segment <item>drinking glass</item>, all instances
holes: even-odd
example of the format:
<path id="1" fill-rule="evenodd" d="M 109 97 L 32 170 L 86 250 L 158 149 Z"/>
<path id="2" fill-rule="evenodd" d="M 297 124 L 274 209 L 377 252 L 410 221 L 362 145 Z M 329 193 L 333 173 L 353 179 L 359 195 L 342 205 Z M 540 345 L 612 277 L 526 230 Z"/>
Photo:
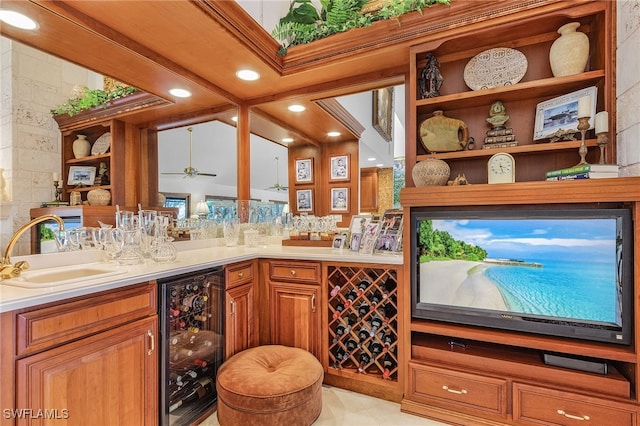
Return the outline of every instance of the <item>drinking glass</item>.
<path id="1" fill-rule="evenodd" d="M 238 218 L 233 218 L 229 219 L 225 219 L 223 222 L 223 235 L 226 246 L 235 246 L 238 244 L 240 227 L 240 222 Z"/>

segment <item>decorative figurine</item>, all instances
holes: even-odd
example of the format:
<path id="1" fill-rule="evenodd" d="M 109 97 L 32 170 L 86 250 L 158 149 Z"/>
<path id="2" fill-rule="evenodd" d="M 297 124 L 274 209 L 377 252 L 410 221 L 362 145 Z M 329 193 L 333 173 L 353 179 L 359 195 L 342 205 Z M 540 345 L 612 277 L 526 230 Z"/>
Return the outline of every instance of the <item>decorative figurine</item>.
<path id="1" fill-rule="evenodd" d="M 505 124 L 510 118 L 502 101 L 495 101 L 491 106 L 488 117 L 486 119 L 487 122 L 492 125 L 492 129 L 486 132 L 486 136 L 484 140 L 483 149 L 505 148 L 517 146 L 517 142 L 513 133 L 513 129 L 505 127 Z"/>
<path id="2" fill-rule="evenodd" d="M 105 185 L 109 185 L 110 181 L 108 168 L 106 162 L 100 162 L 98 170 L 98 173 L 95 179 L 94 184 L 96 186 Z"/>
<path id="3" fill-rule="evenodd" d="M 426 54 L 427 62 L 421 73 L 419 80 L 419 86 L 421 99 L 438 97 L 440 88 L 444 80 L 439 69 L 439 62 L 432 52 Z"/>

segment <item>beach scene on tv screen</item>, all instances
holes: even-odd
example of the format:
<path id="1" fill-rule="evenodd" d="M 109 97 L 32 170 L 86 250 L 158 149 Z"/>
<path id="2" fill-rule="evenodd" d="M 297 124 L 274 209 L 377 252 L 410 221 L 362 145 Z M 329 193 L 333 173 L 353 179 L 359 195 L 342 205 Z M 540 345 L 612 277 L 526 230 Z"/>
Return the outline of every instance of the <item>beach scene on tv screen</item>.
<path id="1" fill-rule="evenodd" d="M 620 251 L 617 242 L 616 219 L 601 218 L 573 219 L 491 219 L 419 220 L 417 225 L 419 269 L 419 301 L 423 303 L 502 311 L 583 321 L 621 324 L 621 319 L 617 259 Z"/>

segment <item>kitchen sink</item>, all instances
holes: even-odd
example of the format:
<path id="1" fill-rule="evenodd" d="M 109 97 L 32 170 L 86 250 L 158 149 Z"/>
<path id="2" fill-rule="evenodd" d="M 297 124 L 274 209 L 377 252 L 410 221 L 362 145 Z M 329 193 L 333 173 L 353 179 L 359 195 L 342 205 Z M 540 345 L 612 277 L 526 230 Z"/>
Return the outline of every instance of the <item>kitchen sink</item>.
<path id="1" fill-rule="evenodd" d="M 19 277 L 3 280 L 0 285 L 7 285 L 26 288 L 41 288 L 64 285 L 79 282 L 85 280 L 92 280 L 116 275 L 126 273 L 126 269 L 111 265 L 97 264 L 91 264 L 87 265 L 82 265 L 63 267 L 50 268 L 38 270 L 32 270 L 23 271 Z"/>

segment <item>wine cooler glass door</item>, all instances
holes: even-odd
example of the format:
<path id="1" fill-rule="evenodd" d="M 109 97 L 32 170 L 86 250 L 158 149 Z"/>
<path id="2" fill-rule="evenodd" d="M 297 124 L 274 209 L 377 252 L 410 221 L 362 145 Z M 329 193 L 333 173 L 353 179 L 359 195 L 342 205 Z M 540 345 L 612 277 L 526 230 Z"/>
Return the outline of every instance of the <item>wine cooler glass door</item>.
<path id="1" fill-rule="evenodd" d="M 162 346 L 160 365 L 161 388 L 160 401 L 160 425 L 189 425 L 217 402 L 216 385 L 216 375 L 224 356 L 224 341 L 222 321 L 223 313 L 224 276 L 222 268 L 176 277 L 160 282 L 160 307 Z"/>

